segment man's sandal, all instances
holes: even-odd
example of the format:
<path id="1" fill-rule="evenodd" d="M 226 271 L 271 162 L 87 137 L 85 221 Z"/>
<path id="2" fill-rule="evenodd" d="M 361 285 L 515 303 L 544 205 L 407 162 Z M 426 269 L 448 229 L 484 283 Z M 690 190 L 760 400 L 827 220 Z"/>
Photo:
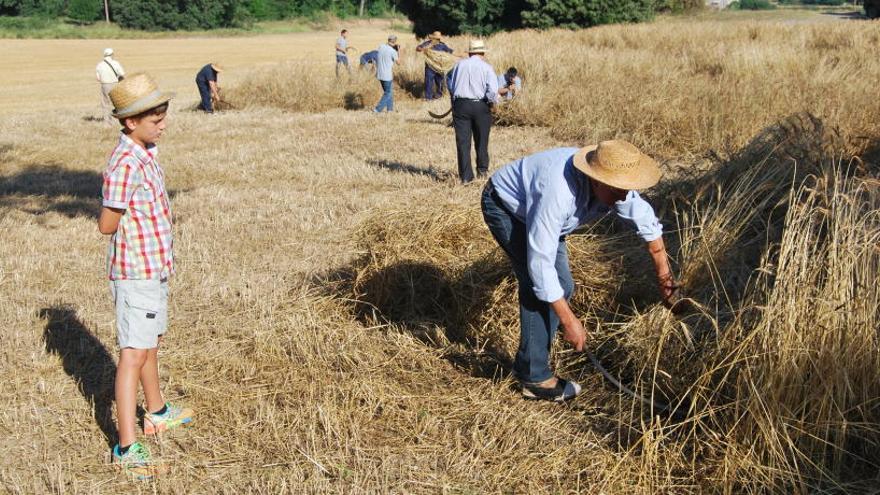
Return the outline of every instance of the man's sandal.
<path id="1" fill-rule="evenodd" d="M 537 385 L 524 383 L 522 385 L 522 394 L 525 399 L 530 400 L 543 400 L 557 402 L 563 402 L 577 396 L 581 391 L 581 386 L 575 382 L 561 379 L 558 379 L 556 386 L 551 388 L 538 387 Z"/>

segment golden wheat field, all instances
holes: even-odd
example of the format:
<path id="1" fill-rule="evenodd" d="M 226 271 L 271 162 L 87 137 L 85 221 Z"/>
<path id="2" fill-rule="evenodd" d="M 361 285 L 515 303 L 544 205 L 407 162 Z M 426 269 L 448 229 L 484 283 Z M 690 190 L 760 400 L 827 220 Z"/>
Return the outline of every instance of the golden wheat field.
<path id="1" fill-rule="evenodd" d="M 487 39 L 496 70 L 515 64 L 524 76 L 524 94 L 498 110 L 490 142 L 492 167 L 545 148 L 617 137 L 631 140 L 661 161 L 666 178 L 647 195 L 663 222 L 673 264 L 697 309 L 677 319 L 659 305 L 647 257 L 637 238 L 609 220 L 568 238 L 577 291 L 572 305 L 591 331 L 589 349 L 612 375 L 647 401 L 637 400 L 603 378 L 587 358 L 558 343 L 553 358 L 559 373 L 580 381 L 586 392 L 565 406 L 522 401 L 510 370 L 518 335 L 515 280 L 479 216 L 480 185 L 457 185 L 453 133 L 447 122 L 432 119 L 420 97 L 422 62 L 405 39 L 395 87 L 396 113 L 377 116 L 368 111 L 378 101 L 379 85 L 365 72 L 337 83 L 332 64 L 333 32 L 246 38 L 112 42 L 128 70 L 150 70 L 164 87 L 178 92 L 160 148 L 175 217 L 176 275 L 171 283 L 170 328 L 159 356 L 163 393 L 196 409 L 194 424 L 147 442 L 152 451 L 170 463 L 171 471 L 151 482 L 130 482 L 108 463 L 114 441 L 113 379 L 118 351 L 104 261 L 107 240 L 97 232 L 101 174 L 118 132 L 98 121 L 97 89 L 91 75 L 104 41 L 0 41 L 3 93 L 0 102 L 0 394 L 0 487 L 10 493 L 770 493 L 874 493 L 880 478 L 880 182 L 878 178 L 880 25 L 861 21 L 787 21 L 776 14 L 767 18 L 673 18 L 642 25 L 563 31 L 503 33 Z M 212 56 L 228 58 L 224 91 L 234 109 L 209 116 L 189 110 L 198 98 L 190 77 Z M 386 30 L 363 25 L 352 36 L 355 46 L 379 45 Z M 53 65 L 31 63 L 52 52 Z M 468 40 L 453 37 L 450 44 L 461 50 Z"/>

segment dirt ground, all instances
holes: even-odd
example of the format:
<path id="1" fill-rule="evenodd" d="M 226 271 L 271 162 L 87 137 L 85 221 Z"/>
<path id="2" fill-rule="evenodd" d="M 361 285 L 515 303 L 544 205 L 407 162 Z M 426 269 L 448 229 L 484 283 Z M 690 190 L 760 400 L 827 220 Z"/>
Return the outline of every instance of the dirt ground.
<path id="1" fill-rule="evenodd" d="M 100 98 L 95 76 L 95 65 L 100 62 L 104 48 L 111 47 L 127 72 L 148 71 L 157 79 L 163 89 L 177 92 L 181 100 L 195 99 L 198 95 L 194 80 L 196 74 L 203 65 L 213 61 L 221 63 L 227 71 L 220 77 L 221 85 L 232 84 L 241 79 L 252 68 L 263 65 L 295 60 L 312 62 L 328 71 L 334 71 L 334 46 L 338 31 L 315 32 L 243 37 L 122 40 L 28 40 L 0 39 L 0 115 L 36 112 L 73 106 L 94 105 L 97 116 Z M 372 50 L 382 42 L 390 31 L 387 23 L 377 22 L 372 24 L 364 23 L 350 29 L 349 43 L 358 50 L 352 50 L 350 57 L 355 64 L 361 52 Z"/>

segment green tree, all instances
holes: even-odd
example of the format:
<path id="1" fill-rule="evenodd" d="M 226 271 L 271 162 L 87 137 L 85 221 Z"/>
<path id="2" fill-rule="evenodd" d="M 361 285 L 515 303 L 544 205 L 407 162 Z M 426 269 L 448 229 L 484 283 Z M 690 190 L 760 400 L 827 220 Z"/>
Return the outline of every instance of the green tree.
<path id="1" fill-rule="evenodd" d="M 651 19 L 655 11 L 654 0 L 527 0 L 529 8 L 521 14 L 524 26 L 538 28 L 563 27 L 573 29 L 603 24 L 634 22 L 639 22 Z"/>
<path id="2" fill-rule="evenodd" d="M 414 23 L 414 31 L 420 37 L 436 30 L 449 34 L 469 33 L 484 35 L 505 28 L 517 27 L 519 23 L 518 12 L 523 3 L 519 1 L 506 2 L 502 0 L 403 0 L 398 3 L 399 8 Z"/>
<path id="3" fill-rule="evenodd" d="M 67 16 L 74 20 L 85 23 L 90 23 L 100 19 L 103 7 L 103 0 L 70 0 L 67 9 Z"/>
<path id="4" fill-rule="evenodd" d="M 144 30 L 178 30 L 209 29 L 234 26 L 237 18 L 239 4 L 238 0 L 197 0 L 193 1 L 159 0 L 113 0 L 113 19 L 123 27 Z"/>

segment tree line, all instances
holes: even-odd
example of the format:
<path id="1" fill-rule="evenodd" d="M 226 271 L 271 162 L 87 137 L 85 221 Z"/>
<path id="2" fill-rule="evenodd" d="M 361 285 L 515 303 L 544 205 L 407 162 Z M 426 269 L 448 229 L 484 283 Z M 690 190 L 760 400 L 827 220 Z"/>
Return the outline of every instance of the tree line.
<path id="1" fill-rule="evenodd" d="M 188 30 L 246 26 L 256 20 L 272 20 L 296 17 L 307 17 L 326 12 L 343 18 L 356 15 L 378 16 L 394 10 L 405 14 L 413 23 L 416 34 L 421 35 L 437 30 L 450 34 L 472 33 L 482 35 L 506 29 L 564 27 L 569 28 L 586 27 L 600 24 L 643 21 L 652 18 L 659 11 L 680 11 L 702 6 L 704 0 L 188 0 L 107 0 L 111 20 L 126 28 L 146 30 Z M 105 0 L 0 0 L 0 16 L 31 16 L 64 17 L 83 24 L 104 19 Z"/>

